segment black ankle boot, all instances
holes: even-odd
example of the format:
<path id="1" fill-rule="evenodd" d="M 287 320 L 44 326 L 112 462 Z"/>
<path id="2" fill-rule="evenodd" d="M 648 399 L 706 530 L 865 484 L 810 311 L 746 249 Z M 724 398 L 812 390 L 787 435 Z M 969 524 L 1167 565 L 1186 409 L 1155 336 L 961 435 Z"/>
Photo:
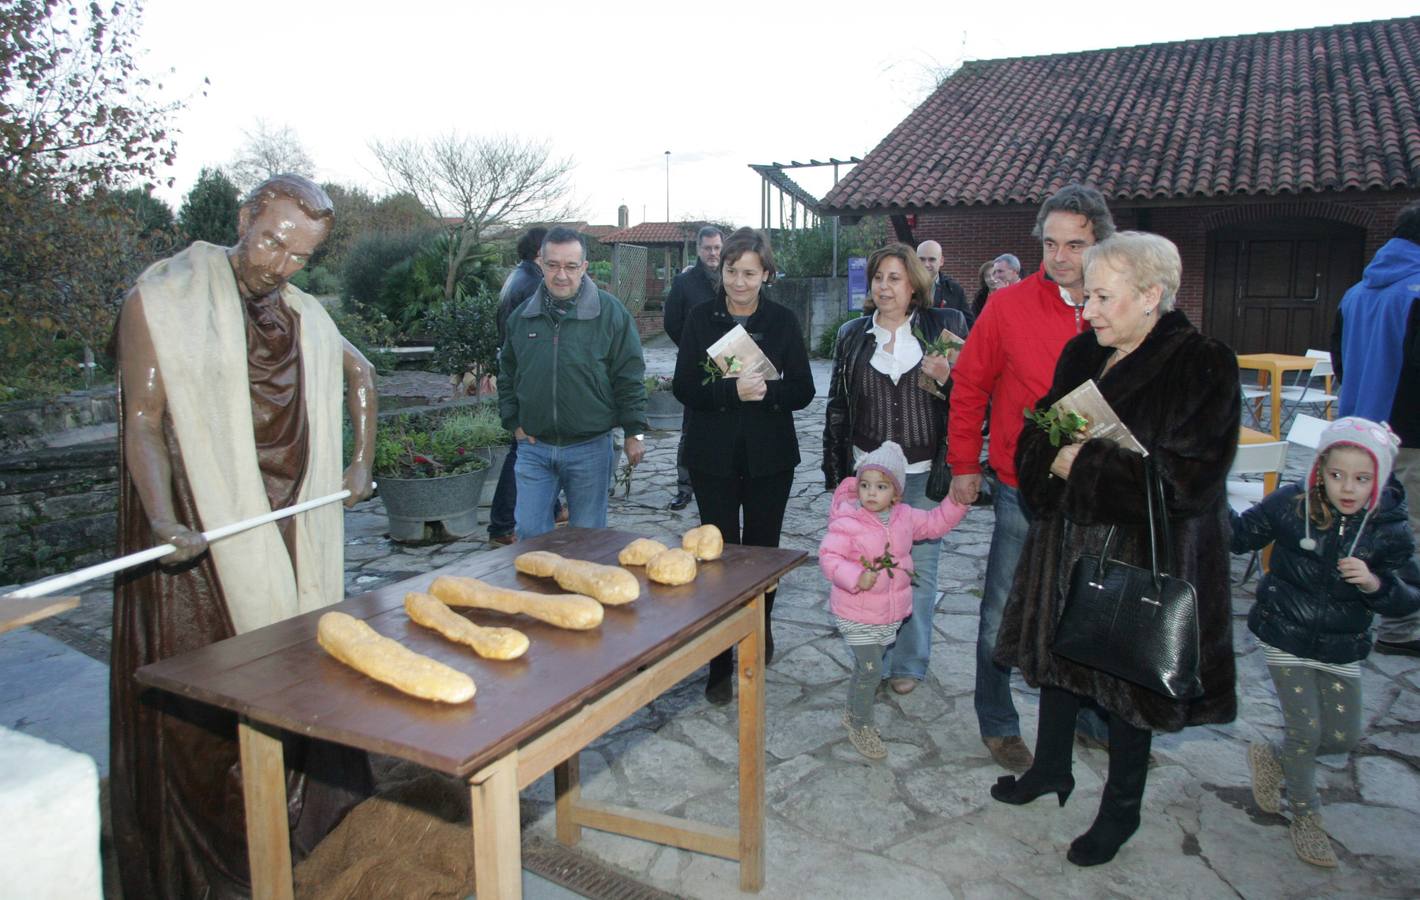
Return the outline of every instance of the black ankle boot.
<path id="1" fill-rule="evenodd" d="M 1064 806 L 1073 789 L 1075 783 L 1072 775 L 1068 774 L 1051 776 L 1037 775 L 1036 770 L 1031 768 L 1019 778 L 1012 776 L 1001 776 L 990 790 L 991 796 L 998 801 L 1013 805 L 1022 805 L 1032 802 L 1044 794 L 1056 793 L 1060 807 Z"/>
<path id="2" fill-rule="evenodd" d="M 1109 772 L 1096 819 L 1087 832 L 1073 840 L 1066 858 L 1073 864 L 1084 867 L 1106 863 L 1113 859 L 1119 850 L 1139 828 L 1142 802 L 1148 771 L 1148 760 L 1152 736 L 1151 732 L 1128 725 L 1117 716 L 1110 716 Z"/>
<path id="3" fill-rule="evenodd" d="M 708 701 L 714 705 L 721 706 L 729 704 L 733 699 L 733 655 L 729 650 L 718 655 L 711 660 L 705 694 Z"/>

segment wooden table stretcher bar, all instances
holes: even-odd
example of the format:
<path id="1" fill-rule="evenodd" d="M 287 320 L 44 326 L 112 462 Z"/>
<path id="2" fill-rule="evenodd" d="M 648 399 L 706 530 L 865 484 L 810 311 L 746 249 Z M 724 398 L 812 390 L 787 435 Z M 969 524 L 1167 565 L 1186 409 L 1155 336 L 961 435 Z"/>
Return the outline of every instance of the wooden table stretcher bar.
<path id="1" fill-rule="evenodd" d="M 464 560 L 330 607 L 364 619 L 377 631 L 472 675 L 479 689 L 473 702 L 454 706 L 413 699 L 364 677 L 328 657 L 314 641 L 317 611 L 139 670 L 139 682 L 237 712 L 254 898 L 290 898 L 292 886 L 281 734 L 283 729 L 403 758 L 466 779 L 470 785 L 477 895 L 482 899 L 521 896 L 519 791 L 552 769 L 554 773 L 556 834 L 561 842 L 575 844 L 585 826 L 739 861 L 741 890 L 756 891 L 763 883 L 764 724 L 763 593 L 806 556 L 801 551 L 727 546 L 722 560 L 702 564 L 697 582 L 679 587 L 648 584 L 641 568 L 642 597 L 628 606 L 607 607 L 603 625 L 589 632 L 564 631 L 523 617 L 473 610 L 479 624 L 515 626 L 529 635 L 533 645 L 522 660 L 492 662 L 409 622 L 401 604 L 408 590 L 425 590 L 438 574 L 469 575 L 507 586 L 556 594 L 555 583 L 514 572 L 514 555 L 541 548 L 577 558 L 614 564 L 617 551 L 636 536 L 620 532 L 563 529 L 503 550 L 472 554 Z M 738 648 L 739 824 L 730 829 L 581 799 L 577 753 L 594 740 L 730 647 Z"/>

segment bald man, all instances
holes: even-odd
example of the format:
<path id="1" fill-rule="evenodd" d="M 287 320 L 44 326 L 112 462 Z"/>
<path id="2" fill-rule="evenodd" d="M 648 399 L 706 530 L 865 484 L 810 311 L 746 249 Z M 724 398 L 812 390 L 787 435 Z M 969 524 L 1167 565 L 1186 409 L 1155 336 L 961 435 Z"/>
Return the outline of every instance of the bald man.
<path id="1" fill-rule="evenodd" d="M 933 306 L 937 308 L 948 308 L 960 310 L 967 319 L 968 326 L 974 323 L 975 318 L 963 288 L 959 283 L 943 271 L 944 258 L 941 246 L 936 240 L 926 240 L 917 247 L 917 256 L 933 279 L 934 285 Z"/>

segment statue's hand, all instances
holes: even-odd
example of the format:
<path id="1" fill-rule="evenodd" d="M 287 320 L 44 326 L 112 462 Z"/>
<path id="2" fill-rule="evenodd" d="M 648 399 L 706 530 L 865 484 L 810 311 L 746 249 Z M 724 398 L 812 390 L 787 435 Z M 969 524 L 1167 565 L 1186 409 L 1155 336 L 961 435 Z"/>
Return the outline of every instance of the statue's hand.
<path id="1" fill-rule="evenodd" d="M 370 467 L 368 463 L 361 461 L 355 461 L 345 471 L 343 476 L 342 487 L 350 492 L 350 496 L 344 501 L 344 506 L 348 508 L 352 507 L 357 503 L 370 497 L 373 490 L 373 481 Z"/>
<path id="2" fill-rule="evenodd" d="M 206 538 L 199 532 L 189 529 L 173 520 L 160 519 L 151 522 L 152 531 L 159 540 L 174 545 L 177 549 L 172 553 L 160 559 L 161 563 L 170 565 L 188 561 L 202 554 L 209 547 Z"/>

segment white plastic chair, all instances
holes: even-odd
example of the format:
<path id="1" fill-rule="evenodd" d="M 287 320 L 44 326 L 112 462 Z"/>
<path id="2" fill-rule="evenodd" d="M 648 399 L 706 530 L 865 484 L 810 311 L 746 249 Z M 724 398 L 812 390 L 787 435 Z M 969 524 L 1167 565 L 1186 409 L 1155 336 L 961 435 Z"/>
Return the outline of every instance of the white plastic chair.
<path id="1" fill-rule="evenodd" d="M 1289 413 L 1296 413 L 1300 406 L 1323 406 L 1326 418 L 1330 418 L 1331 405 L 1339 401 L 1339 397 L 1330 393 L 1334 371 L 1329 350 L 1307 349 L 1305 356 L 1318 360 L 1311 370 L 1299 372 L 1296 381 L 1293 385 L 1283 387 L 1280 392 L 1282 404 L 1282 421 L 1286 423 Z M 1323 379 L 1321 386 L 1316 385 L 1317 378 Z"/>
<path id="2" fill-rule="evenodd" d="M 1239 445 L 1226 483 L 1229 502 L 1234 510 L 1241 513 L 1264 498 L 1264 481 L 1236 479 L 1232 476 L 1276 474 L 1280 477 L 1285 468 L 1289 444 L 1285 441 L 1274 441 L 1265 443 Z"/>
<path id="3" fill-rule="evenodd" d="M 1232 477 L 1249 475 L 1260 476 L 1275 474 L 1279 479 L 1285 468 L 1289 443 L 1285 441 L 1272 441 L 1264 443 L 1239 445 L 1226 484 L 1228 500 L 1233 510 L 1240 514 L 1263 499 L 1266 492 L 1265 482 L 1261 480 L 1244 480 Z M 1239 584 L 1246 584 L 1258 562 L 1258 552 L 1253 552 Z"/>
<path id="4" fill-rule="evenodd" d="M 1331 423 L 1327 420 L 1304 414 L 1297 414 L 1293 420 L 1286 437 L 1288 443 L 1315 449 L 1319 445 L 1321 434 Z"/>

